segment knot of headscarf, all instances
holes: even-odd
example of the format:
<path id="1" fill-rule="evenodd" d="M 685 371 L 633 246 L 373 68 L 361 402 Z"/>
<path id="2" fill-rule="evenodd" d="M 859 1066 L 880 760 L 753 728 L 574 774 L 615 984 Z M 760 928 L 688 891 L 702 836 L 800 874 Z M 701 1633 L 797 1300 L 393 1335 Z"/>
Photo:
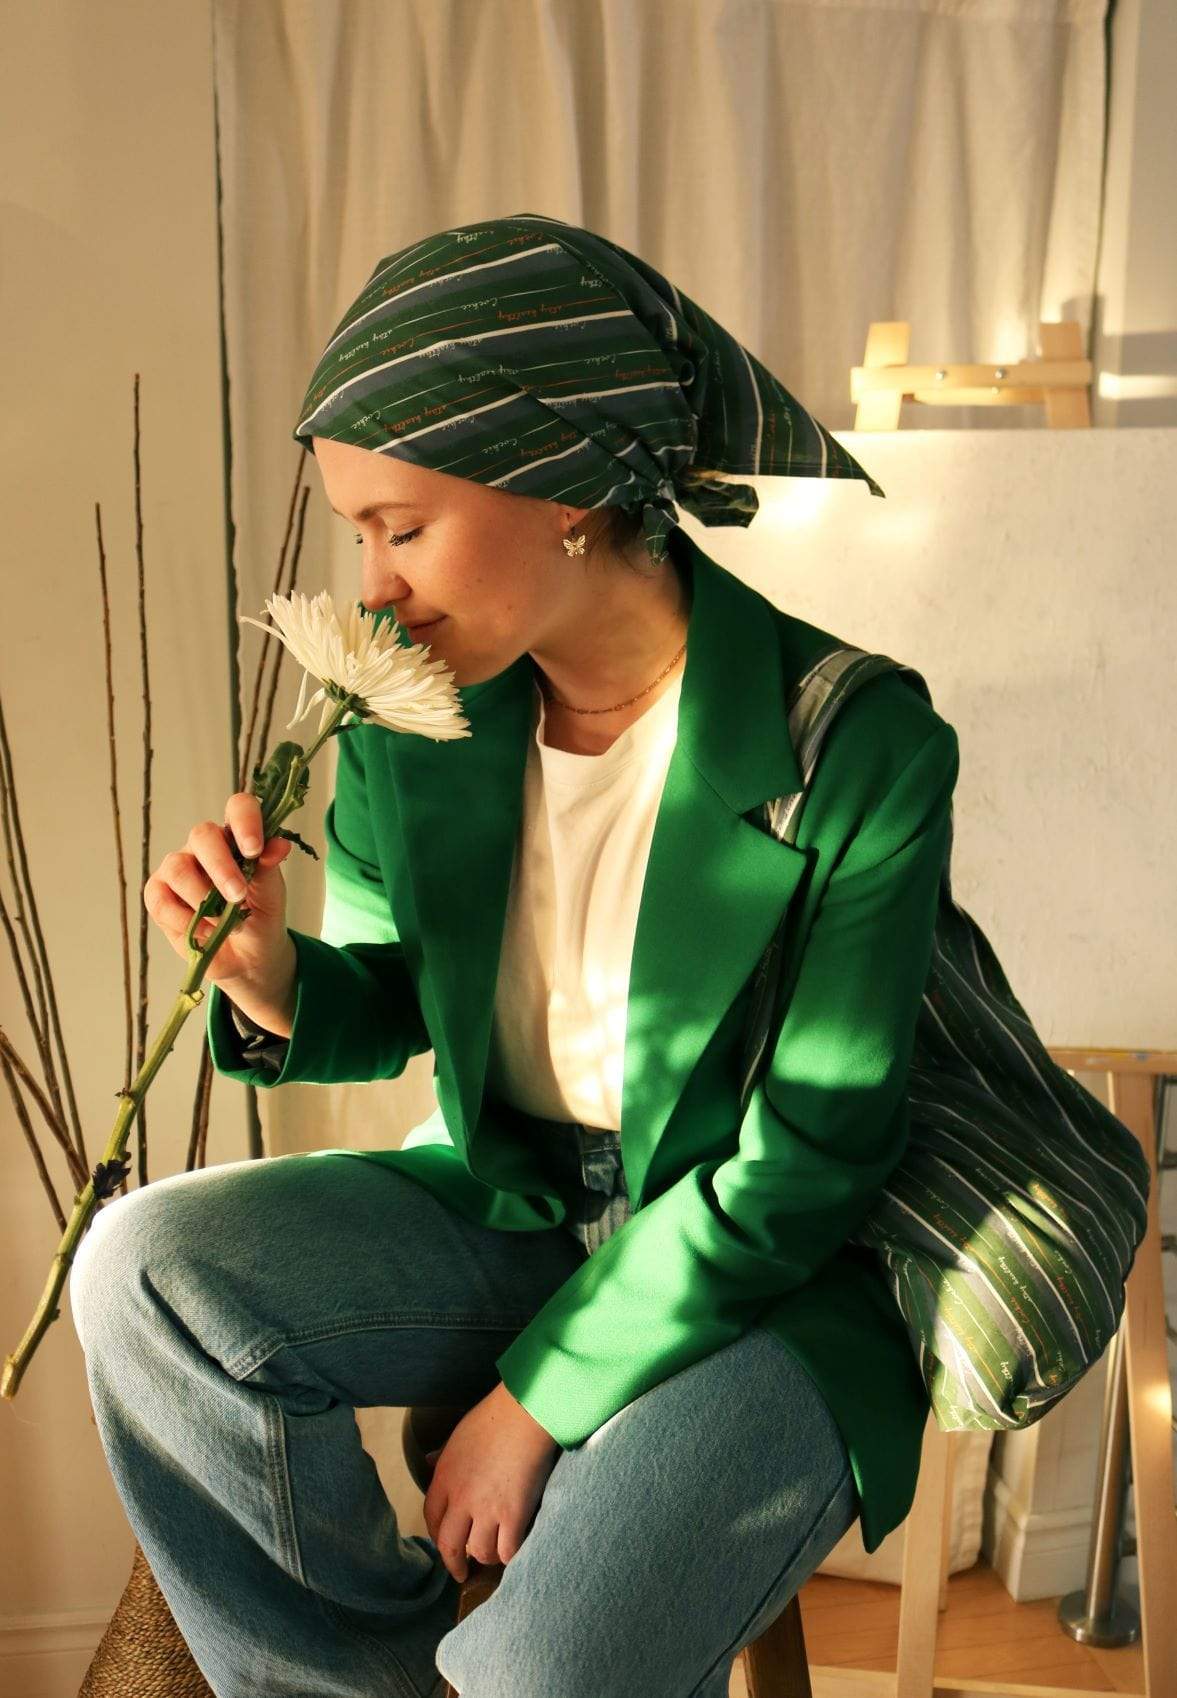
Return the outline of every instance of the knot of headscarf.
<path id="1" fill-rule="evenodd" d="M 660 561 L 666 556 L 668 535 L 678 521 L 676 502 L 708 526 L 733 525 L 748 526 L 759 507 L 758 496 L 752 485 L 730 481 L 707 483 L 664 478 L 657 486 L 654 492 L 621 504 L 629 511 L 641 506 L 643 536 L 652 559 Z"/>
<path id="2" fill-rule="evenodd" d="M 882 497 L 883 489 L 747 348 L 649 264 L 608 239 L 545 215 L 521 214 L 441 231 L 382 259 L 333 332 L 311 376 L 293 436 L 313 451 L 313 436 L 341 440 L 506 491 L 587 508 L 613 504 L 640 515 L 650 558 L 663 561 L 679 503 L 705 525 L 750 525 L 759 505 L 755 489 L 722 474 L 857 478 Z"/>

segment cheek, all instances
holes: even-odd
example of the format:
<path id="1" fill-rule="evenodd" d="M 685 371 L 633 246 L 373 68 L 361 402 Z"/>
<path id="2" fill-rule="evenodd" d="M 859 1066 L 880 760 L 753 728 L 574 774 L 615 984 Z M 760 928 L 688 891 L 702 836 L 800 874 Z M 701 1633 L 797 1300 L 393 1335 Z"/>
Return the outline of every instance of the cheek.
<path id="1" fill-rule="evenodd" d="M 552 615 L 552 562 L 538 552 L 538 544 L 514 522 L 461 527 L 447 538 L 426 596 L 423 572 L 420 599 L 447 613 L 448 632 L 443 625 L 438 633 L 493 656 L 515 644 L 521 632 L 535 629 Z"/>

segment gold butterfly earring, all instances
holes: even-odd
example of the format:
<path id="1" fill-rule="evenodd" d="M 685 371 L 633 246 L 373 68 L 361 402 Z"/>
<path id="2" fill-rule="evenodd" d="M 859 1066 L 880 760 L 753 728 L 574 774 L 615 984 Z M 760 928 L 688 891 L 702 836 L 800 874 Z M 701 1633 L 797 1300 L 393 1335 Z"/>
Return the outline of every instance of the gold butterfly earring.
<path id="1" fill-rule="evenodd" d="M 581 533 L 574 541 L 567 536 L 562 539 L 564 548 L 569 556 L 580 556 L 584 554 L 586 543 L 586 533 Z"/>

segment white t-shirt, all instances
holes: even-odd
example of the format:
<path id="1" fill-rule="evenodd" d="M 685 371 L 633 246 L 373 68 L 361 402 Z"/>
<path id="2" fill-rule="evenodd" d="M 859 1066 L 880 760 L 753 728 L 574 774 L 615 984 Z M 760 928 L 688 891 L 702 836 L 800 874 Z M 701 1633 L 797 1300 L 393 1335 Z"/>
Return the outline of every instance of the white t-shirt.
<path id="1" fill-rule="evenodd" d="M 522 818 L 509 890 L 488 1063 L 487 1090 L 501 1101 L 531 1114 L 605 1130 L 620 1130 L 629 975 L 639 905 L 657 813 L 677 735 L 682 668 L 669 688 L 601 754 L 587 755 L 550 747 L 544 742 L 545 702 L 537 682 L 535 724 L 526 760 Z"/>

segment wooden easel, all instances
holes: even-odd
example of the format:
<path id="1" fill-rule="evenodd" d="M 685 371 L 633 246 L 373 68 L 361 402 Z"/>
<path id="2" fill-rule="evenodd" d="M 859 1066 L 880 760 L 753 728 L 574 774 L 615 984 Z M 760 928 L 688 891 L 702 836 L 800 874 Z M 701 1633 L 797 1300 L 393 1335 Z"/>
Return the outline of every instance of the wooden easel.
<path id="1" fill-rule="evenodd" d="M 1150 1191 L 1147 1228 L 1125 1285 L 1126 1366 L 1145 1687 L 1142 1694 L 1117 1693 L 1117 1698 L 1171 1698 L 1177 1691 L 1177 1524 L 1171 1442 L 1172 1406 L 1166 1347 L 1154 1082 L 1158 1075 L 1177 1074 L 1177 1051 L 1049 1049 L 1053 1059 L 1071 1073 L 1106 1073 L 1109 1107 L 1138 1137 L 1150 1163 Z M 955 1434 L 942 1431 L 929 1413 L 914 1503 L 906 1520 L 896 1673 L 848 1669 L 840 1665 L 811 1665 L 812 1698 L 1079 1698 L 1091 1689 L 933 1677 L 939 1615 L 947 1606 L 951 1489 Z"/>
<path id="2" fill-rule="evenodd" d="M 1077 321 L 1039 323 L 1040 357 L 1012 364 L 907 365 L 911 325 L 905 321 L 877 321 L 870 324 L 863 366 L 851 368 L 851 399 L 857 403 L 854 429 L 862 431 L 897 430 L 904 401 L 935 405 L 1044 405 L 1047 425 L 1056 428 L 1090 427 L 1089 387 L 1092 380 L 1092 363 L 1084 357 L 1081 329 Z"/>

